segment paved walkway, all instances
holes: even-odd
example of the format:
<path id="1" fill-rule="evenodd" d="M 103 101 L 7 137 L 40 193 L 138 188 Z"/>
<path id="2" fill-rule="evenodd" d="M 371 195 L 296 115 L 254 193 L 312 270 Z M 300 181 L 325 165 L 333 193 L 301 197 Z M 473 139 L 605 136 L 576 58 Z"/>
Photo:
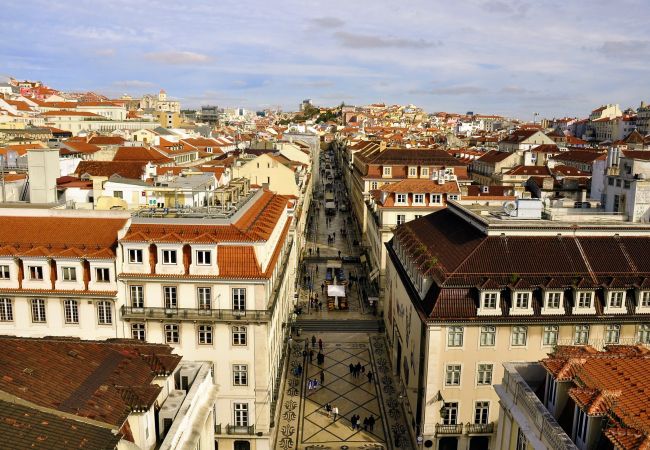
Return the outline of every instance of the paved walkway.
<path id="1" fill-rule="evenodd" d="M 330 333 L 317 335 L 323 342 L 324 364 L 317 365 L 318 344 L 314 350 L 311 344 L 311 334 L 304 334 L 291 342 L 292 349 L 289 353 L 289 365 L 279 401 L 280 414 L 276 447 L 282 450 L 351 449 L 413 449 L 408 437 L 397 390 L 383 336 L 375 334 L 355 333 Z M 327 258 L 339 260 L 339 256 L 359 256 L 359 250 L 352 242 L 358 238 L 354 226 L 348 226 L 349 212 L 337 212 L 328 228 L 323 205 L 319 214 L 311 210 L 312 223 L 303 255 L 305 259 L 300 282 L 299 300 L 303 305 L 303 319 L 376 319 L 369 305 L 365 303 L 357 281 L 347 288 L 348 310 L 328 310 L 326 296 L 321 290 L 327 268 Z M 345 278 L 349 279 L 351 272 L 358 277 L 366 275 L 361 265 L 343 263 Z M 357 378 L 350 375 L 350 363 L 363 365 L 366 371 Z M 328 403 L 339 408 L 339 417 L 335 420 L 327 415 L 324 407 Z M 309 298 L 318 292 L 318 300 L 324 304 L 321 309 L 310 307 Z M 363 428 L 363 419 L 372 416 L 377 420 L 372 430 Z M 353 431 L 350 420 L 353 415 L 360 415 L 361 427 Z M 320 381 L 321 371 L 325 382 L 316 389 L 308 390 L 310 380 Z M 314 167 L 315 183 L 321 183 L 318 162 Z M 297 366 L 302 366 L 302 373 L 298 376 L 293 373 Z M 341 202 L 346 196 L 339 190 L 337 196 Z M 348 230 L 346 239 L 341 236 L 341 229 Z M 374 373 L 372 383 L 366 376 L 368 372 Z M 336 233 L 336 238 L 328 243 L 328 236 Z M 315 351 L 310 363 L 309 350 Z M 316 258 L 316 248 L 319 249 L 320 258 Z M 310 259 L 308 248 L 313 249 Z M 303 354 L 306 345 L 307 355 Z"/>

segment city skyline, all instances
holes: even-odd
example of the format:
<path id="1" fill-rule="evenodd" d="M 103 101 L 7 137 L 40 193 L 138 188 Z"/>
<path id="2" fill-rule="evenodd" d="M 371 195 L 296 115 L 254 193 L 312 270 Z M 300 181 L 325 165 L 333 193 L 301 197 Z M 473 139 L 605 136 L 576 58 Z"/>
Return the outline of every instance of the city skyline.
<path id="1" fill-rule="evenodd" d="M 431 111 L 496 113 L 531 120 L 535 111 L 543 117 L 584 116 L 598 104 L 620 103 L 622 108 L 638 106 L 650 84 L 645 58 L 650 52 L 650 36 L 644 25 L 650 10 L 644 2 L 631 0 L 615 4 L 601 1 L 564 3 L 552 1 L 541 4 L 513 0 L 465 2 L 462 7 L 414 2 L 389 8 L 387 4 L 333 2 L 326 6 L 295 2 L 238 4 L 230 1 L 215 6 L 200 0 L 179 7 L 154 0 L 133 3 L 119 0 L 99 5 L 89 1 L 9 1 L 4 6 L 9 20 L 3 29 L 0 74 L 39 80 L 62 90 L 92 90 L 115 97 L 125 93 L 137 95 L 163 88 L 189 108 L 207 104 L 247 107 L 253 109 L 279 106 L 286 110 L 296 110 L 299 99 L 310 98 L 317 104 L 412 103 Z"/>

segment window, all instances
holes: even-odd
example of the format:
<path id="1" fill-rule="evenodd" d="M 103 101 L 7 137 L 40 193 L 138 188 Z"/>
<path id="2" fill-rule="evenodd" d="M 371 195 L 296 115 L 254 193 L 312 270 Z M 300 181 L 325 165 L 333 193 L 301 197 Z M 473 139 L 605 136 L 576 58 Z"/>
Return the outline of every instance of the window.
<path id="1" fill-rule="evenodd" d="M 474 424 L 480 424 L 485 425 L 488 423 L 489 415 L 489 401 L 477 401 L 475 404 L 475 409 Z"/>
<path id="2" fill-rule="evenodd" d="M 114 191 L 113 194 L 114 198 L 124 199 L 123 198 L 123 191 Z"/>
<path id="3" fill-rule="evenodd" d="M 32 315 L 32 321 L 36 323 L 42 323 L 46 322 L 46 316 L 45 301 L 42 299 L 32 299 L 31 303 Z"/>
<path id="4" fill-rule="evenodd" d="M 144 323 L 132 323 L 131 328 L 132 338 L 136 340 L 144 341 L 146 340 L 145 325 Z"/>
<path id="5" fill-rule="evenodd" d="M 97 301 L 98 323 L 102 325 L 112 324 L 112 314 L 111 303 L 108 301 Z"/>
<path id="6" fill-rule="evenodd" d="M 450 326 L 448 329 L 448 338 L 447 345 L 450 347 L 462 347 L 463 343 L 463 334 L 464 330 L 462 326 Z"/>
<path id="7" fill-rule="evenodd" d="M 201 310 L 211 310 L 211 288 L 207 287 L 200 287 L 197 289 L 198 303 L 198 308 Z"/>
<path id="8" fill-rule="evenodd" d="M 615 292 L 610 292 L 609 299 L 609 307 L 612 308 L 621 308 L 623 305 L 624 292 L 622 291 L 613 291 Z"/>
<path id="9" fill-rule="evenodd" d="M 593 294 L 590 292 L 579 292 L 578 297 L 578 307 L 581 308 L 591 308 Z"/>
<path id="10" fill-rule="evenodd" d="M 605 342 L 608 344 L 618 344 L 620 339 L 620 335 L 621 327 L 619 324 L 608 324 L 605 328 Z"/>
<path id="11" fill-rule="evenodd" d="M 487 293 L 483 293 L 483 303 L 482 307 L 485 309 L 496 309 L 497 304 L 497 300 L 498 294 L 495 292 L 485 292 Z"/>
<path id="12" fill-rule="evenodd" d="M 76 273 L 76 268 L 74 267 L 62 267 L 62 273 L 63 281 L 75 281 L 77 280 Z"/>
<path id="13" fill-rule="evenodd" d="M 198 250 L 196 253 L 196 260 L 197 265 L 211 265 L 211 251 L 207 250 Z"/>
<path id="14" fill-rule="evenodd" d="M 128 255 L 129 263 L 131 263 L 138 264 L 143 262 L 143 251 L 140 249 L 129 249 L 128 251 Z"/>
<path id="15" fill-rule="evenodd" d="M 442 198 L 441 194 L 431 194 L 431 203 L 434 204 L 441 204 L 442 200 Z"/>
<path id="16" fill-rule="evenodd" d="M 396 217 L 397 220 L 396 221 L 397 225 L 400 225 L 406 222 L 406 216 L 403 214 L 397 214 Z"/>
<path id="17" fill-rule="evenodd" d="M 562 296 L 562 292 L 549 292 L 546 296 L 546 308 L 551 309 L 556 309 L 560 308 L 560 304 Z"/>
<path id="18" fill-rule="evenodd" d="M 245 386 L 248 384 L 247 381 L 248 380 L 247 365 L 243 364 L 234 364 L 233 367 L 233 385 L 238 386 Z"/>
<path id="19" fill-rule="evenodd" d="M 244 326 L 232 326 L 232 344 L 236 346 L 243 346 L 247 345 L 247 328 Z"/>
<path id="20" fill-rule="evenodd" d="M 480 333 L 480 346 L 494 346 L 496 338 L 496 326 L 481 326 Z"/>
<path id="21" fill-rule="evenodd" d="M 644 291 L 642 292 L 641 293 L 641 299 L 640 306 L 643 307 L 650 307 L 650 291 Z"/>
<path id="22" fill-rule="evenodd" d="M 40 266 L 28 266 L 28 271 L 30 275 L 30 280 L 43 280 L 43 268 Z"/>
<path id="23" fill-rule="evenodd" d="M 608 185 L 613 186 L 614 184 L 614 178 L 608 177 Z"/>
<path id="24" fill-rule="evenodd" d="M 517 292 L 516 295 L 515 307 L 518 309 L 528 309 L 529 307 L 530 293 L 526 292 Z"/>
<path id="25" fill-rule="evenodd" d="M 409 167 L 408 172 L 409 177 L 417 177 L 417 167 Z"/>
<path id="26" fill-rule="evenodd" d="M 401 203 L 403 204 L 407 202 L 407 194 L 396 194 L 396 203 Z"/>
<path id="27" fill-rule="evenodd" d="M 422 215 L 420 214 L 415 214 L 414 217 L 416 219 L 418 219 L 422 217 Z"/>
<path id="28" fill-rule="evenodd" d="M 64 300 L 64 319 L 66 324 L 78 324 L 79 320 L 78 301 L 70 299 L 68 300 Z"/>
<path id="29" fill-rule="evenodd" d="M 448 194 L 447 196 L 448 200 L 453 200 L 455 201 L 459 199 L 459 195 L 455 194 Z"/>
<path id="30" fill-rule="evenodd" d="M 372 181 L 370 184 L 370 189 L 373 190 L 377 190 L 378 186 L 378 183 L 376 181 Z"/>
<path id="31" fill-rule="evenodd" d="M 558 337 L 559 333 L 559 326 L 555 325 L 549 325 L 543 327 L 543 345 L 548 346 L 552 346 L 557 344 Z"/>
<path id="32" fill-rule="evenodd" d="M 574 342 L 576 345 L 587 344 L 589 337 L 589 325 L 576 325 L 574 333 Z"/>
<path id="33" fill-rule="evenodd" d="M 248 403 L 234 403 L 233 407 L 234 409 L 234 426 L 248 426 L 249 413 L 248 410 Z"/>
<path id="34" fill-rule="evenodd" d="M 0 279 L 9 279 L 10 277 L 10 270 L 9 265 L 0 265 Z"/>
<path id="35" fill-rule="evenodd" d="M 213 329 L 211 325 L 199 325 L 198 330 L 198 338 L 199 344 L 204 345 L 211 345 L 213 342 Z"/>
<path id="36" fill-rule="evenodd" d="M 390 167 L 383 167 L 383 176 L 391 176 L 392 172 L 392 168 Z"/>
<path id="37" fill-rule="evenodd" d="M 461 364 L 449 364 L 446 366 L 446 370 L 445 385 L 448 386 L 460 386 L 461 376 Z"/>
<path id="38" fill-rule="evenodd" d="M 0 321 L 4 322 L 13 321 L 13 309 L 12 300 L 8 298 L 0 298 Z"/>
<path id="39" fill-rule="evenodd" d="M 458 402 L 445 402 L 441 411 L 442 420 L 444 425 L 456 425 L 458 418 Z"/>
<path id="40" fill-rule="evenodd" d="M 414 194 L 414 203 L 419 204 L 424 204 L 424 194 Z"/>
<path id="41" fill-rule="evenodd" d="M 242 311 L 246 309 L 246 288 L 232 288 L 232 296 L 233 310 Z"/>
<path id="42" fill-rule="evenodd" d="M 429 168 L 427 167 L 421 167 L 421 177 L 428 177 L 429 175 Z"/>
<path id="43" fill-rule="evenodd" d="M 514 346 L 525 346 L 527 339 L 527 326 L 515 326 L 512 328 L 511 345 Z"/>
<path id="44" fill-rule="evenodd" d="M 638 342 L 646 344 L 650 343 L 650 324 L 640 324 L 638 330 Z"/>
<path id="45" fill-rule="evenodd" d="M 109 268 L 96 268 L 95 271 L 95 277 L 97 282 L 109 282 L 110 280 L 110 272 Z"/>
<path id="46" fill-rule="evenodd" d="M 516 446 L 516 450 L 527 450 L 528 445 L 528 441 L 523 432 L 520 428 L 518 430 Z"/>
<path id="47" fill-rule="evenodd" d="M 179 324 L 167 324 L 164 326 L 165 332 L 165 339 L 166 343 L 171 344 L 179 344 Z"/>
<path id="48" fill-rule="evenodd" d="M 176 250 L 163 250 L 162 253 L 163 264 L 177 264 L 177 254 Z"/>
<path id="49" fill-rule="evenodd" d="M 173 309 L 177 308 L 177 288 L 174 286 L 164 286 L 163 288 L 164 294 L 164 298 L 165 308 L 169 309 Z"/>
<path id="50" fill-rule="evenodd" d="M 131 285 L 130 288 L 130 296 L 131 304 L 132 308 L 144 308 L 144 303 L 143 286 L 139 285 Z"/>
<path id="51" fill-rule="evenodd" d="M 491 385 L 492 382 L 493 364 L 478 364 L 477 373 L 477 385 Z"/>

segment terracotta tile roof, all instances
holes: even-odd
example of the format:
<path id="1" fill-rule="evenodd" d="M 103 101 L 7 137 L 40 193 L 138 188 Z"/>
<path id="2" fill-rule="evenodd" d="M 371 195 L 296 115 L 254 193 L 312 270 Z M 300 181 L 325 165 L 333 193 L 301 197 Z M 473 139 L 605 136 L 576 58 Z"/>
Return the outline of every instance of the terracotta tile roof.
<path id="1" fill-rule="evenodd" d="M 563 176 L 576 177 L 574 176 L 583 177 L 591 177 L 591 173 L 589 172 L 582 171 L 578 169 L 571 166 L 561 165 L 556 165 L 551 169 L 554 174 Z"/>
<path id="2" fill-rule="evenodd" d="M 0 247 L 8 247 L 12 248 L 16 256 L 25 255 L 31 252 L 51 256 L 56 256 L 71 248 L 76 248 L 86 257 L 99 256 L 114 258 L 118 231 L 126 225 L 127 219 L 118 219 L 75 217 L 0 216 Z"/>
<path id="3" fill-rule="evenodd" d="M 102 149 L 99 146 L 92 144 L 84 142 L 74 141 L 63 141 L 63 146 L 75 152 L 89 154 L 94 153 Z"/>
<path id="4" fill-rule="evenodd" d="M 504 143 L 519 143 L 531 137 L 535 134 L 541 130 L 535 129 L 525 128 L 527 129 L 519 129 L 510 134 L 500 141 Z"/>
<path id="5" fill-rule="evenodd" d="M 550 170 L 545 166 L 529 166 L 519 165 L 504 173 L 504 175 L 519 176 L 550 176 L 551 174 Z"/>
<path id="6" fill-rule="evenodd" d="M 585 150 L 568 150 L 570 151 L 563 152 L 557 155 L 553 156 L 554 161 L 565 161 L 582 163 L 586 164 L 590 164 L 597 160 L 606 159 L 606 154 L 595 151 Z"/>
<path id="7" fill-rule="evenodd" d="M 47 111 L 40 114 L 43 116 L 49 117 L 68 116 L 78 116 L 91 117 L 102 118 L 104 117 L 90 112 L 84 111 L 78 111 L 60 110 L 57 111 Z"/>
<path id="8" fill-rule="evenodd" d="M 469 185 L 467 188 L 467 194 L 463 198 L 467 199 L 469 197 L 487 197 L 509 199 L 514 198 L 515 194 L 514 190 L 512 186 L 494 185 L 487 186 L 473 185 Z"/>
<path id="9" fill-rule="evenodd" d="M 219 247 L 217 253 L 217 257 L 219 268 L 219 273 L 220 277 L 229 278 L 261 278 L 262 274 L 253 246 L 231 246 L 225 245 Z"/>
<path id="10" fill-rule="evenodd" d="M 535 147 L 530 150 L 531 152 L 540 153 L 560 153 L 560 151 L 557 145 L 555 144 L 543 144 Z"/>
<path id="11" fill-rule="evenodd" d="M 25 406 L 0 400 L 0 434 L 3 448 L 15 450 L 33 450 L 37 449 L 60 450 L 78 449 L 109 450 L 115 450 L 121 438 L 121 434 L 115 434 L 110 428 L 94 425 Z"/>
<path id="12" fill-rule="evenodd" d="M 168 164 L 173 162 L 173 159 L 171 159 L 157 151 L 151 148 L 140 146 L 135 146 L 131 147 L 119 147 L 113 158 L 113 161 L 118 162 L 124 161 L 125 162 L 137 162 L 146 163 L 150 162 L 156 164 Z"/>
<path id="13" fill-rule="evenodd" d="M 482 156 L 475 161 L 486 163 L 495 163 L 503 161 L 509 157 L 513 155 L 512 153 L 493 150 L 486 153 Z"/>
<path id="14" fill-rule="evenodd" d="M 650 151 L 634 150 L 623 150 L 622 152 L 624 157 L 632 159 L 645 160 L 645 161 L 650 160 Z"/>
<path id="15" fill-rule="evenodd" d="M 142 179 L 146 164 L 141 162 L 111 161 L 80 161 L 75 171 L 75 174 L 80 177 L 86 174 L 92 176 L 99 176 L 110 177 L 114 175 L 118 175 L 124 178 L 139 180 Z"/>
<path id="16" fill-rule="evenodd" d="M 382 165 L 406 165 L 410 164 L 417 165 L 426 165 L 452 167 L 459 166 L 465 166 L 458 159 L 448 154 L 446 151 L 437 149 L 417 149 L 389 148 L 382 151 L 375 149 L 361 151 L 354 156 L 367 164 Z"/>
<path id="17" fill-rule="evenodd" d="M 30 339 L 26 338 L 0 337 L 0 344 L 4 350 L 0 354 L 0 365 L 3 369 L 0 381 L 0 390 L 41 406 L 97 420 L 121 428 L 134 406 L 150 408 L 155 400 L 154 391 L 160 392 L 162 388 L 152 384 L 156 376 L 170 374 L 181 360 L 180 356 L 171 354 L 171 347 L 158 344 L 148 344 L 127 340 L 93 341 L 59 338 Z M 129 389 L 134 390 L 138 398 L 131 398 L 123 393 Z"/>
<path id="18" fill-rule="evenodd" d="M 0 148 L 0 154 L 6 154 L 10 151 L 15 152 L 20 156 L 27 154 L 27 151 L 33 149 L 40 149 L 47 148 L 45 145 L 39 142 L 40 143 L 24 144 L 10 144 Z"/>
<path id="19" fill-rule="evenodd" d="M 125 139 L 120 136 L 92 136 L 88 142 L 95 145 L 124 145 Z"/>
<path id="20" fill-rule="evenodd" d="M 450 181 L 440 184 L 435 181 L 424 179 L 404 179 L 395 183 L 391 183 L 383 186 L 377 190 L 390 193 L 436 193 L 440 192 L 447 193 L 461 193 L 458 184 L 454 181 Z"/>

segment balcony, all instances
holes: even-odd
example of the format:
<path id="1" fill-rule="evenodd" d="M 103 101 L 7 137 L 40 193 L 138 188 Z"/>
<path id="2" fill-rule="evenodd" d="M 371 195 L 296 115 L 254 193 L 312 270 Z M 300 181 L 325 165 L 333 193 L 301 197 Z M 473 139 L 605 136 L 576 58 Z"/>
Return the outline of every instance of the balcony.
<path id="1" fill-rule="evenodd" d="M 179 321 L 198 321 L 221 322 L 239 321 L 266 322 L 270 321 L 271 316 L 271 312 L 267 310 L 244 310 L 222 309 L 179 308 L 148 307 L 142 308 L 135 308 L 127 306 L 121 306 L 121 316 L 125 320 L 160 320 L 171 319 Z"/>
<path id="2" fill-rule="evenodd" d="M 459 424 L 436 424 L 436 435 L 457 435 L 462 434 L 463 430 L 463 424 L 461 423 Z"/>
<path id="3" fill-rule="evenodd" d="M 247 426 L 237 426 L 228 424 L 224 427 L 220 424 L 215 424 L 215 435 L 220 435 L 224 434 L 229 435 L 255 435 L 255 425 Z"/>
<path id="4" fill-rule="evenodd" d="M 492 434 L 494 427 L 494 422 L 484 424 L 475 424 L 467 423 L 465 426 L 465 432 L 468 434 Z"/>

